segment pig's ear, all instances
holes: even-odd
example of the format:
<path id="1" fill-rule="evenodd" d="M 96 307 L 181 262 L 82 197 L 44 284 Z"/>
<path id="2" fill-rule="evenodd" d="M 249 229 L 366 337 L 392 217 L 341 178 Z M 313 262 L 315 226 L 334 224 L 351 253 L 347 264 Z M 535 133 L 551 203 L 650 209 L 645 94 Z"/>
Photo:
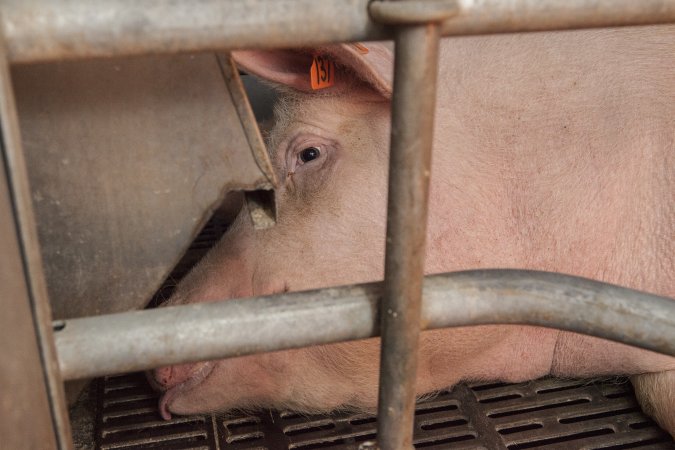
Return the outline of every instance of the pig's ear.
<path id="1" fill-rule="evenodd" d="M 276 84 L 282 85 L 304 92 L 313 92 L 310 80 L 310 71 L 314 56 L 320 56 L 331 59 L 335 65 L 335 84 L 327 89 L 338 91 L 345 89 L 353 82 L 355 78 L 365 83 L 387 99 L 391 97 L 393 73 L 393 56 L 390 45 L 386 43 L 368 43 L 364 44 L 339 44 L 310 49 L 294 50 L 250 50 L 233 52 L 233 56 L 237 64 L 245 71 Z"/>
<path id="2" fill-rule="evenodd" d="M 255 50 L 246 51 L 236 51 L 232 53 L 235 61 L 244 71 L 276 84 L 287 86 L 300 91 L 307 91 L 311 90 L 309 75 L 309 71 L 312 63 L 312 55 L 296 51 L 279 50 L 277 51 Z"/>

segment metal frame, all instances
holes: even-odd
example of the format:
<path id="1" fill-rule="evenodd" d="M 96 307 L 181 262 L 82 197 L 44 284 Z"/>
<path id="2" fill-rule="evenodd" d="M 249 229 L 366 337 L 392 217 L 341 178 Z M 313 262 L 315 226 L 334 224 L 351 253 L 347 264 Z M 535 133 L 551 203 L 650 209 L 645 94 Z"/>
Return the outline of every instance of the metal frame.
<path id="1" fill-rule="evenodd" d="M 0 159 L 4 159 L 5 174 L 0 175 L 0 183 L 7 183 L 1 189 L 7 189 L 11 197 L 11 212 L 0 217 L 14 222 L 17 246 L 20 251 L 21 271 L 12 275 L 24 279 L 25 285 L 21 292 L 16 292 L 18 297 L 8 299 L 8 307 L 21 308 L 25 296 L 31 309 L 34 334 L 37 342 L 44 380 L 44 386 L 36 386 L 37 390 L 45 388 L 56 441 L 61 448 L 69 448 L 71 439 L 70 424 L 65 399 L 63 382 L 58 366 L 51 322 L 51 314 L 32 204 L 32 198 L 29 186 L 14 95 L 12 90 L 10 70 L 6 56 L 4 39 L 0 34 L 0 122 L 1 132 Z M 35 433 L 27 433 L 27 437 Z"/>
<path id="2" fill-rule="evenodd" d="M 438 36 L 675 22 L 675 0 L 441 0 L 386 2 L 363 0 L 287 0 L 271 3 L 249 0 L 183 2 L 109 0 L 103 1 L 6 0 L 0 6 L 2 26 L 7 43 L 7 57 L 0 55 L 3 96 L 2 107 L 3 140 L 13 203 L 45 376 L 50 393 L 53 421 L 60 448 L 70 448 L 69 426 L 61 387 L 61 379 L 179 362 L 377 336 L 376 311 L 382 311 L 383 360 L 380 401 L 379 444 L 382 449 L 409 448 L 412 434 L 411 421 L 416 350 L 421 317 L 427 328 L 486 323 L 525 323 L 567 329 L 608 338 L 675 355 L 674 304 L 672 300 L 572 277 L 515 272 L 459 274 L 426 279 L 424 307 L 421 303 L 425 226 L 420 226 L 426 216 Z M 63 322 L 57 336 L 60 371 L 55 368 L 54 344 L 48 324 L 50 316 L 36 236 L 6 62 L 21 63 L 61 59 L 236 48 L 302 46 L 332 42 L 382 39 L 396 37 L 396 69 L 393 101 L 391 177 L 388 222 L 384 293 L 379 308 L 376 303 L 380 291 L 374 286 L 357 286 L 219 304 L 182 306 L 181 312 L 192 315 L 192 321 L 171 323 L 173 327 L 195 327 L 200 333 L 180 333 L 181 340 L 166 339 L 166 320 L 177 318 L 173 309 L 129 313 Z M 255 342 L 246 340 L 246 326 L 228 323 L 232 338 L 224 341 L 220 326 L 214 353 L 193 353 L 191 357 L 171 358 L 166 354 L 205 344 L 214 336 L 207 331 L 219 317 L 246 317 L 251 314 L 280 328 Z M 137 362 L 139 340 L 112 359 L 111 344 L 141 333 L 159 354 L 141 353 L 151 365 Z M 320 326 L 300 327 L 294 322 L 304 317 L 323 323 L 335 323 L 337 330 Z M 161 322 L 162 340 L 147 339 L 147 333 Z M 93 359 L 96 346 L 105 350 L 106 365 Z M 412 118 L 405 115 L 409 110 L 428 112 Z M 422 81 L 428 86 L 421 91 L 413 88 Z M 413 61 L 419 72 L 405 70 Z M 83 370 L 83 361 L 97 370 Z M 287 335 L 279 346 L 280 329 Z M 476 305 L 465 306 L 469 296 Z M 344 325 L 346 317 L 354 326 Z"/>
<path id="3" fill-rule="evenodd" d="M 133 55 L 216 49 L 296 47 L 326 43 L 386 39 L 393 38 L 393 29 L 380 25 L 369 13 L 370 0 L 278 0 L 271 2 L 256 0 L 187 0 L 183 2 L 168 2 L 161 0 L 100 0 L 93 2 L 86 0 L 4 0 L 0 5 L 10 61 L 14 63 L 107 56 Z M 440 0 L 458 9 L 457 14 L 440 24 L 442 36 L 664 23 L 675 21 L 675 4 L 670 0 Z M 439 0 L 419 0 L 412 9 L 416 10 L 426 3 L 438 3 Z"/>
<path id="4" fill-rule="evenodd" d="M 0 315 L 0 352 L 6 362 L 0 373 L 0 383 L 3 387 L 3 399 L 0 403 L 0 434 L 3 438 L 3 445 L 13 448 L 25 445 L 37 448 L 43 443 L 49 447 L 55 447 L 55 439 L 50 408 L 32 311 L 29 291 L 13 206 L 11 202 L 7 167 L 2 152 L 7 144 L 7 140 L 3 139 L 0 145 L 0 216 L 5 220 L 0 220 L 0 295 L 3 311 Z M 7 136 L 4 125 L 0 137 Z M 20 410 L 14 407 L 18 404 L 25 405 Z"/>

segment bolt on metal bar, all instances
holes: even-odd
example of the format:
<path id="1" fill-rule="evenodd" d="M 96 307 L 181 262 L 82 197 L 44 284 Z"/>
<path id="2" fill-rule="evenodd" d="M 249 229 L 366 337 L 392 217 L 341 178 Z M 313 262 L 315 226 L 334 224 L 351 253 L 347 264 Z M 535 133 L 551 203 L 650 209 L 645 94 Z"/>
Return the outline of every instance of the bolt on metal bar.
<path id="1" fill-rule="evenodd" d="M 32 207 L 32 199 L 22 145 L 19 123 L 2 27 L 0 23 L 0 137 L 3 141 L 0 145 L 0 158 L 4 158 L 4 162 L 14 215 L 0 218 L 0 220 L 15 220 L 23 266 L 23 274 L 26 282 L 27 294 L 30 300 L 35 334 L 40 352 L 43 374 L 51 412 L 51 418 L 58 447 L 63 450 L 72 448 L 71 432 L 61 375 L 58 365 L 51 324 L 52 319 L 34 215 Z M 50 442 L 44 442 L 45 449 L 51 447 Z M 1 239 L 12 239 L 8 235 Z"/>
<path id="2" fill-rule="evenodd" d="M 106 315 L 55 322 L 55 339 L 62 378 L 67 380 L 134 371 L 169 365 L 375 337 L 379 335 L 378 301 L 382 294 L 382 283 L 374 283 L 211 303 L 186 305 Z M 675 300 L 591 280 L 554 273 L 500 269 L 451 273 L 425 277 L 421 320 L 425 329 L 492 324 L 520 324 L 555 328 L 599 337 L 675 356 Z"/>
<path id="3" fill-rule="evenodd" d="M 429 185 L 440 33 L 438 23 L 413 26 L 400 26 L 396 28 L 390 155 L 384 293 L 381 303 L 381 347 L 378 413 L 378 445 L 383 450 L 410 449 L 412 445 L 418 344 L 424 264 Z"/>
<path id="4" fill-rule="evenodd" d="M 181 2 L 116 0 L 2 0 L 0 19 L 5 28 L 8 44 L 8 58 L 14 63 L 80 58 L 247 48 L 297 47 L 337 42 L 390 39 L 393 34 L 370 18 L 368 11 L 369 0 L 281 0 L 272 2 L 257 0 L 186 0 Z M 528 31 L 535 31 L 675 22 L 675 0 L 458 0 L 459 14 L 444 21 L 441 26 L 442 36 Z"/>

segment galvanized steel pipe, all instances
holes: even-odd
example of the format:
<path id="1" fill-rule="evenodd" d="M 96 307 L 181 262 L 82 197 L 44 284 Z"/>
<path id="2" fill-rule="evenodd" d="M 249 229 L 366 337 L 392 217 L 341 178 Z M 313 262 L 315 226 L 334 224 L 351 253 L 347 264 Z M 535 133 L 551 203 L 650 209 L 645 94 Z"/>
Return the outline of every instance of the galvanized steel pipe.
<path id="1" fill-rule="evenodd" d="M 8 56 L 11 62 L 32 62 L 52 60 L 223 49 L 266 47 L 296 47 L 337 42 L 389 39 L 394 35 L 370 19 L 368 12 L 369 0 L 228 0 L 190 0 L 169 2 L 162 0 L 25 0 L 1 0 L 0 15 L 8 43 Z M 459 0 L 459 14 L 441 23 L 442 36 L 664 23 L 675 22 L 675 0 Z"/>
<path id="2" fill-rule="evenodd" d="M 146 369 L 167 365 L 374 337 L 379 335 L 378 301 L 382 293 L 382 283 L 376 283 L 205 304 L 195 304 L 69 320 L 55 325 L 55 337 L 59 366 L 64 379 L 84 378 Z M 556 328 L 600 337 L 675 356 L 675 300 L 586 279 L 551 273 L 513 270 L 484 270 L 430 276 L 425 279 L 422 309 L 422 324 L 426 329 L 487 324 L 523 324 Z"/>

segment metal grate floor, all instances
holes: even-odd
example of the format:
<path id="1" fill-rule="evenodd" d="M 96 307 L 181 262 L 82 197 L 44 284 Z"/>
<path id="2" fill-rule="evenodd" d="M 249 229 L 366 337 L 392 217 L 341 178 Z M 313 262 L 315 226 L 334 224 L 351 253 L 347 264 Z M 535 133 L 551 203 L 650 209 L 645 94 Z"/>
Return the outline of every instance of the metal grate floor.
<path id="1" fill-rule="evenodd" d="M 417 449 L 504 449 L 515 450 L 536 448 L 553 449 L 675 449 L 675 441 L 639 410 L 630 383 L 617 381 L 591 384 L 582 380 L 543 379 L 520 384 L 479 384 L 459 385 L 452 390 L 418 403 L 416 410 L 414 443 Z M 256 415 L 203 416 L 177 417 L 170 421 L 163 421 L 158 414 L 157 395 L 149 386 L 142 373 L 104 378 L 97 381 L 98 394 L 95 438 L 97 449 L 146 450 L 225 449 L 302 449 L 357 449 L 361 443 L 375 438 L 376 418 L 370 415 L 342 413 L 318 416 L 303 416 L 289 412 L 264 411 Z"/>

